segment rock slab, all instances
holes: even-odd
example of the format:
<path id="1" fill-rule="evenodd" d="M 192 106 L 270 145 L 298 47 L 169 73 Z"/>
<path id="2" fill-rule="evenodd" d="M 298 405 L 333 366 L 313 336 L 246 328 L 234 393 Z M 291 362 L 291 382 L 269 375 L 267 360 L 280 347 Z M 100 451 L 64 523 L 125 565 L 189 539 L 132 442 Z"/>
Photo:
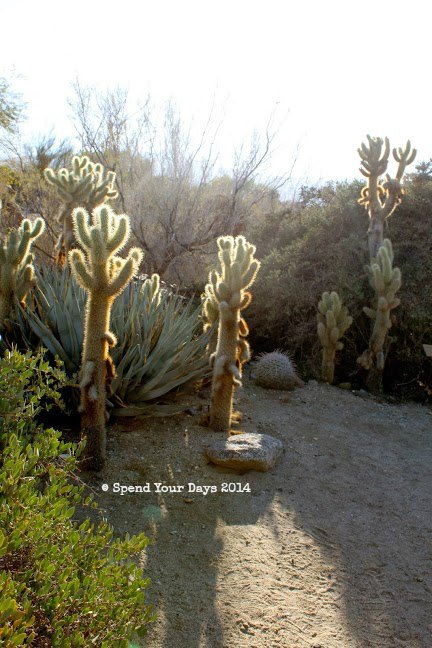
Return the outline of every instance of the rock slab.
<path id="1" fill-rule="evenodd" d="M 206 454 L 212 463 L 222 466 L 239 470 L 255 470 L 265 472 L 273 468 L 283 452 L 283 445 L 281 441 L 269 435 L 254 433 L 247 433 L 229 437 L 218 441 L 206 449 Z"/>

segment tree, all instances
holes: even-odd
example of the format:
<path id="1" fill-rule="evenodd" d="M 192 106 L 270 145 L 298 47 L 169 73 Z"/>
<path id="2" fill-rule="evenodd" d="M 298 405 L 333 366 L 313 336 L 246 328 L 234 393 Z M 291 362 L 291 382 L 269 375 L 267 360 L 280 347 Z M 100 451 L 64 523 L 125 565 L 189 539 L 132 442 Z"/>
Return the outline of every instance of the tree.
<path id="1" fill-rule="evenodd" d="M 148 271 L 185 280 L 185 259 L 189 259 L 191 267 L 190 276 L 196 275 L 196 261 L 206 253 L 214 254 L 216 237 L 225 234 L 239 234 L 244 231 L 248 219 L 258 206 L 278 197 L 278 191 L 290 177 L 291 169 L 282 177 L 259 182 L 260 175 L 271 157 L 277 135 L 272 116 L 263 135 L 254 134 L 249 145 L 245 145 L 235 152 L 230 174 L 216 177 L 215 170 L 217 159 L 216 143 L 221 123 L 215 120 L 213 109 L 200 131 L 186 125 L 172 101 L 167 103 L 162 115 L 152 113 L 149 97 L 133 111 L 127 91 L 119 88 L 102 94 L 90 88 L 83 88 L 78 81 L 74 84 L 75 98 L 70 101 L 75 125 L 83 150 L 107 168 L 116 172 L 120 209 L 132 215 L 132 231 L 136 240 L 145 251 Z"/>
<path id="2" fill-rule="evenodd" d="M 4 77 L 0 77 L 0 128 L 10 133 L 16 131 L 17 123 L 24 109 L 24 104 L 19 94 L 13 91 L 10 86 L 10 82 Z"/>

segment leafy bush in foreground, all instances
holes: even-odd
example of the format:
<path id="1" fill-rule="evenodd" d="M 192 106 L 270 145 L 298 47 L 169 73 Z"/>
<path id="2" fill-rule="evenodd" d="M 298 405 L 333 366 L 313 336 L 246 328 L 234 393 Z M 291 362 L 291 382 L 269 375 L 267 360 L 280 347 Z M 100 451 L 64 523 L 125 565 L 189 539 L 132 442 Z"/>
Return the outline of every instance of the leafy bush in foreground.
<path id="1" fill-rule="evenodd" d="M 58 385 L 63 378 L 60 370 L 50 368 L 40 354 L 36 358 L 8 351 L 0 363 L 0 446 L 2 450 L 0 465 L 0 588 L 3 594 L 0 604 L 0 645 L 8 647 L 21 645 L 75 647 L 92 645 L 102 647 L 126 647 L 134 633 L 143 634 L 150 619 L 150 611 L 145 602 L 145 592 L 148 582 L 131 558 L 143 550 L 149 541 L 144 535 L 113 541 L 111 528 L 104 522 L 95 527 L 87 520 L 79 525 L 71 520 L 76 504 L 90 505 L 92 500 L 84 498 L 82 486 L 77 486 L 74 476 L 76 446 L 62 442 L 57 431 L 39 429 L 34 417 L 41 411 L 41 399 L 59 403 Z"/>

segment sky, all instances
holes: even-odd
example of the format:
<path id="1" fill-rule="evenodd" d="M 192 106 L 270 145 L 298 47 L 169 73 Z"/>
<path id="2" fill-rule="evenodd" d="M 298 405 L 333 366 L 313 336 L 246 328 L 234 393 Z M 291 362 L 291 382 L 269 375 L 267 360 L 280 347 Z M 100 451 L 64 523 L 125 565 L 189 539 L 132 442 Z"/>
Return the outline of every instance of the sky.
<path id="1" fill-rule="evenodd" d="M 128 87 L 131 95 L 138 99 L 151 95 L 153 104 L 161 107 L 168 98 L 174 100 L 187 124 L 204 124 L 214 104 L 223 121 L 219 135 L 220 165 L 228 168 L 234 147 L 249 140 L 253 131 L 263 132 L 271 114 L 279 128 L 269 174 L 283 175 L 290 169 L 295 156 L 294 178 L 308 184 L 360 177 L 357 149 L 367 134 L 390 138 L 391 146 L 404 146 L 408 137 L 418 150 L 417 162 L 432 157 L 432 84 L 429 47 L 431 10 L 425 0 L 395 1 L 304 0 L 296 3 L 289 0 L 221 0 L 212 3 L 208 0 L 108 1 L 17 0 L 1 5 L 0 74 L 18 74 L 12 85 L 28 103 L 27 120 L 22 127 L 23 137 L 28 139 L 53 130 L 59 137 L 74 137 L 67 98 L 72 96 L 72 82 L 77 77 L 82 85 L 93 85 L 100 89 L 117 86 Z"/>

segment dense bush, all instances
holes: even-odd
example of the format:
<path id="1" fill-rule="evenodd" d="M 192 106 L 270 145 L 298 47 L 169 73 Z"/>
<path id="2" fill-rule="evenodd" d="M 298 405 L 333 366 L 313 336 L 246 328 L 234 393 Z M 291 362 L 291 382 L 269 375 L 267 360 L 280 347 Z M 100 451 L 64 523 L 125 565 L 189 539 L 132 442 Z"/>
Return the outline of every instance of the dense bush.
<path id="1" fill-rule="evenodd" d="M 274 214 L 257 223 L 248 235 L 257 244 L 257 256 L 262 259 L 262 268 L 255 286 L 249 319 L 254 350 L 271 350 L 278 346 L 292 352 L 304 377 L 319 377 L 320 347 L 316 332 L 316 307 L 323 290 L 337 291 L 353 316 L 354 322 L 346 336 L 345 347 L 338 357 L 335 381 L 348 381 L 361 386 L 364 374 L 355 361 L 368 345 L 370 322 L 362 310 L 364 306 L 369 306 L 373 297 L 364 268 L 368 261 L 367 240 L 368 217 L 364 209 L 357 204 L 362 184 L 356 181 L 351 183 L 330 184 L 315 190 L 303 190 L 301 198 L 281 218 Z M 425 357 L 422 344 L 432 342 L 432 258 L 431 251 L 432 179 L 413 176 L 407 184 L 407 194 L 395 213 L 386 223 L 385 236 L 392 240 L 396 264 L 402 270 L 401 306 L 395 310 L 396 321 L 390 331 L 389 346 L 384 378 L 385 391 L 401 397 L 423 399 L 426 393 L 420 382 L 431 384 L 430 360 Z"/>
<path id="2" fill-rule="evenodd" d="M 57 431 L 40 429 L 36 422 L 39 412 L 59 401 L 58 387 L 64 379 L 59 368 L 50 368 L 40 354 L 36 357 L 8 351 L 0 361 L 0 421 L 2 458 L 0 462 L 0 587 L 2 591 L 0 606 L 0 644 L 6 647 L 24 645 L 74 647 L 83 646 L 126 647 L 134 633 L 144 634 L 151 613 L 145 601 L 145 593 L 148 583 L 131 557 L 144 549 L 148 541 L 144 535 L 113 541 L 111 528 L 104 522 L 94 527 L 87 518 L 80 526 L 72 520 L 75 504 L 94 505 L 84 494 L 74 476 L 76 447 L 62 442 Z"/>

